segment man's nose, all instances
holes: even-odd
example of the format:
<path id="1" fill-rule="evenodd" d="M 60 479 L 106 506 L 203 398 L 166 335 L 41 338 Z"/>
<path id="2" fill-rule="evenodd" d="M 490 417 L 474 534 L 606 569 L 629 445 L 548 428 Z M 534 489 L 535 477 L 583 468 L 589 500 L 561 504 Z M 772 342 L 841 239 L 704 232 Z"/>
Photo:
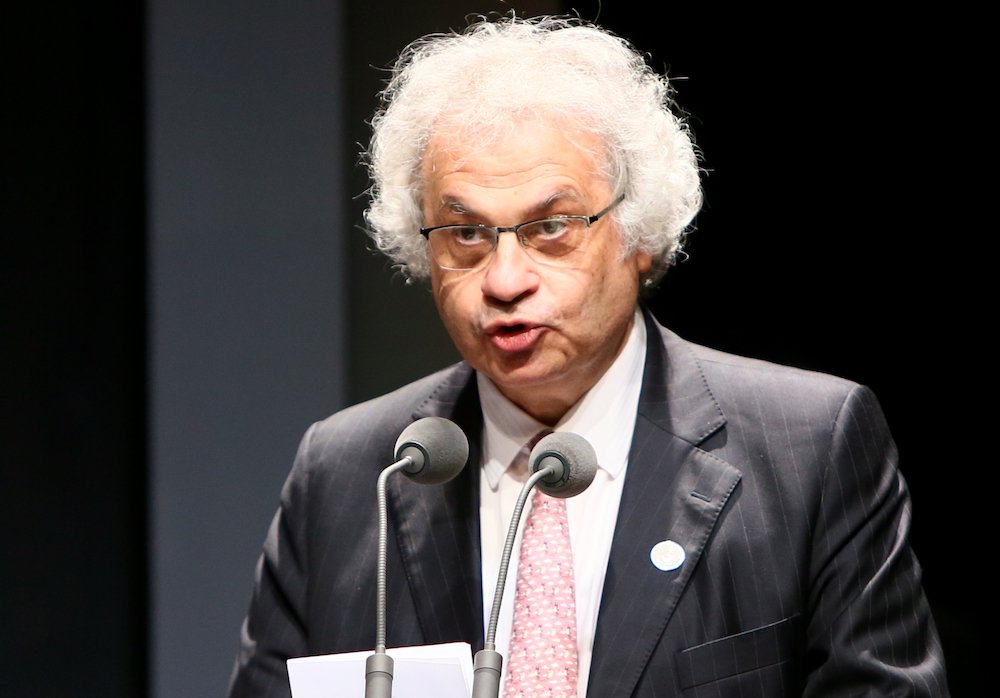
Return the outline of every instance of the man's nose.
<path id="1" fill-rule="evenodd" d="M 503 233 L 498 236 L 497 246 L 485 270 L 482 282 L 482 290 L 485 296 L 507 303 L 514 301 L 537 290 L 540 279 L 535 264 L 527 254 L 514 233 Z"/>

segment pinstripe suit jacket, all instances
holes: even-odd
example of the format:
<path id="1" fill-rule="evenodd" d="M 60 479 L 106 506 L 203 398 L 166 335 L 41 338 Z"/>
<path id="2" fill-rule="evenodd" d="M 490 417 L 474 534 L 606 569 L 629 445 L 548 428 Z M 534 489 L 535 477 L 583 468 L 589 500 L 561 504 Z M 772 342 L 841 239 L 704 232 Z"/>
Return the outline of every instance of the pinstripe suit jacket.
<path id="1" fill-rule="evenodd" d="M 639 410 L 600 611 L 588 694 L 594 698 L 689 696 L 947 696 L 941 647 L 920 584 L 920 570 L 907 542 L 911 514 L 906 486 L 896 467 L 895 449 L 876 399 L 868 389 L 840 379 L 736 357 L 686 343 L 647 317 L 649 343 Z M 383 397 L 349 408 L 312 427 L 304 438 L 264 547 L 230 689 L 231 697 L 288 696 L 286 657 L 368 649 L 374 643 L 376 534 L 375 481 L 402 429 L 416 418 L 438 414 L 455 420 L 470 438 L 470 464 L 477 465 L 482 420 L 472 369 L 462 363 Z M 390 481 L 390 512 L 388 646 L 465 640 L 478 649 L 483 642 L 478 505 L 478 467 L 467 467 L 456 480 L 441 486 L 419 486 L 400 478 Z M 676 571 L 662 572 L 650 563 L 649 549 L 666 538 L 683 545 L 686 562 Z"/>

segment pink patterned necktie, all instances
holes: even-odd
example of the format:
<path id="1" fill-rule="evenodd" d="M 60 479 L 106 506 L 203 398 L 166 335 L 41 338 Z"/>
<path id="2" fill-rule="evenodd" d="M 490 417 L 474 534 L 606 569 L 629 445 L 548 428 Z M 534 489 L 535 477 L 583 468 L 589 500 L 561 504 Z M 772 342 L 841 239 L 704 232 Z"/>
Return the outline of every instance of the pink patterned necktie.
<path id="1" fill-rule="evenodd" d="M 578 670 L 574 572 L 565 499 L 553 498 L 536 489 L 522 538 L 518 568 L 513 623 L 504 698 L 576 698 Z"/>

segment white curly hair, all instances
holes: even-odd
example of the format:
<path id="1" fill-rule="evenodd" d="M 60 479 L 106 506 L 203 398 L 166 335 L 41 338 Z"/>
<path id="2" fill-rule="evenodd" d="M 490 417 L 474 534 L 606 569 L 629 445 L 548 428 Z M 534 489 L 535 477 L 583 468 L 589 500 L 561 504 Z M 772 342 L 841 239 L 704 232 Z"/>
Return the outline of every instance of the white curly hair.
<path id="1" fill-rule="evenodd" d="M 461 32 L 431 35 L 414 41 L 400 54 L 382 96 L 382 106 L 372 118 L 373 135 L 365 158 L 372 181 L 370 205 L 365 214 L 368 231 L 378 248 L 414 279 L 426 279 L 430 272 L 425 241 L 418 232 L 422 224 L 421 162 L 428 143 L 441 129 L 460 129 L 461 135 L 482 143 L 511 130 L 516 119 L 535 118 L 582 128 L 598 135 L 605 146 L 602 170 L 615 191 L 626 196 L 612 214 L 619 228 L 626 255 L 639 250 L 652 254 L 654 262 L 642 283 L 653 286 L 674 262 L 685 234 L 701 204 L 698 158 L 687 126 L 672 110 L 672 92 L 666 77 L 656 73 L 628 42 L 597 26 L 577 18 L 545 16 L 526 19 L 508 16 L 495 20 L 480 18 Z"/>

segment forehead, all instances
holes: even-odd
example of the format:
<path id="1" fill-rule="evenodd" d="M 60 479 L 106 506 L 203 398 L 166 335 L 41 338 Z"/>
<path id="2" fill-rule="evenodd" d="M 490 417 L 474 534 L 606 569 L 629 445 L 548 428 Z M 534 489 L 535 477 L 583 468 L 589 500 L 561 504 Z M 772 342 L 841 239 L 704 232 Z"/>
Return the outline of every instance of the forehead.
<path id="1" fill-rule="evenodd" d="M 602 166 L 605 160 L 603 142 L 596 134 L 579 128 L 573 129 L 564 128 L 558 123 L 533 120 L 509 124 L 501 133 L 494 132 L 486 136 L 463 127 L 445 124 L 438 128 L 425 149 L 421 173 L 425 203 L 432 204 L 448 199 L 537 194 L 551 196 L 555 191 L 545 194 L 543 190 L 564 190 L 588 199 L 590 195 L 603 195 L 608 188 Z"/>

